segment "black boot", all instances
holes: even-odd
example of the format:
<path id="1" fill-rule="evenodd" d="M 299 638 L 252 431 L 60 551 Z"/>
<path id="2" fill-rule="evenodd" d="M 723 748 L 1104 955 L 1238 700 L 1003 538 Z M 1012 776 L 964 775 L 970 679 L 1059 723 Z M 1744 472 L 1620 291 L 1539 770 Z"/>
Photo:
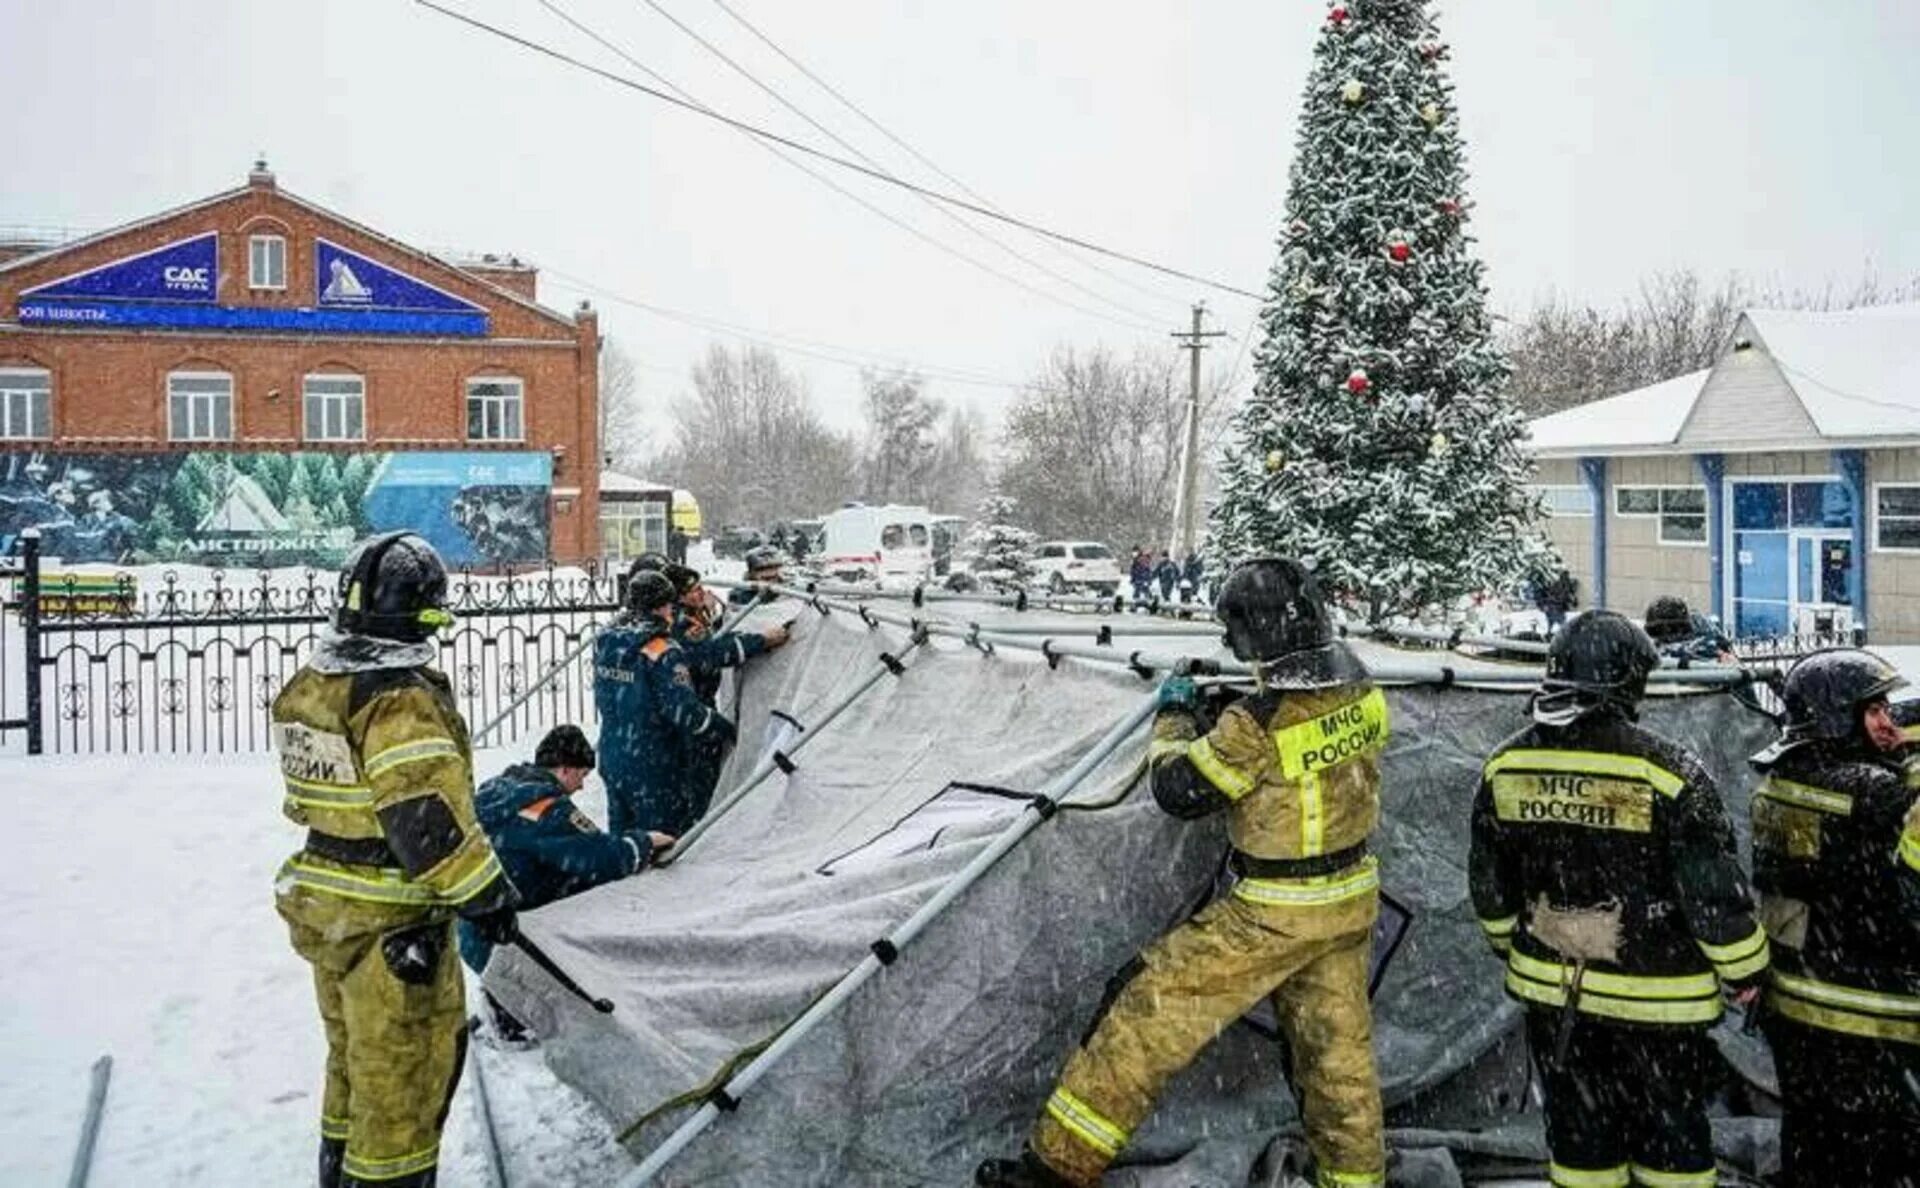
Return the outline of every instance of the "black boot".
<path id="1" fill-rule="evenodd" d="M 343 1139 L 322 1138 L 319 1156 L 319 1188 L 341 1188 L 344 1154 L 346 1143 Z"/>
<path id="2" fill-rule="evenodd" d="M 976 1188 L 1073 1188 L 1071 1182 L 1057 1173 L 1028 1148 L 1018 1159 L 990 1159 L 983 1162 L 976 1169 L 974 1180 Z"/>

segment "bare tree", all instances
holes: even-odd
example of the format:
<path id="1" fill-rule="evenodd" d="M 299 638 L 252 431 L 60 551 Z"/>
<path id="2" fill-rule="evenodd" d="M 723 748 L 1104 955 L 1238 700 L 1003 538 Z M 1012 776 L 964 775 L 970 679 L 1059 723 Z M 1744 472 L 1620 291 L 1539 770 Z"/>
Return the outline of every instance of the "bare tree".
<path id="1" fill-rule="evenodd" d="M 1007 415 L 1003 441 L 1005 457 L 995 490 L 1016 500 L 1027 520 L 1042 536 L 1085 537 L 1124 547 L 1163 539 L 1171 523 L 1188 397 L 1183 371 L 1172 356 L 1140 354 L 1127 361 L 1104 349 L 1082 351 L 1062 346 L 1016 398 Z M 1215 382 L 1202 394 L 1203 441 L 1215 441 L 1225 407 L 1224 384 Z"/>
<path id="2" fill-rule="evenodd" d="M 929 486 L 938 457 L 937 427 L 942 411 L 940 403 L 925 392 L 924 379 L 911 372 L 878 373 L 869 371 L 862 374 L 867 416 L 867 440 L 865 466 L 867 499 L 875 503 L 924 503 L 930 496 Z"/>
<path id="3" fill-rule="evenodd" d="M 639 388 L 637 364 L 612 338 L 605 339 L 600 358 L 598 407 L 602 461 L 612 469 L 637 473 L 645 464 L 649 452 L 649 437 Z"/>
<path id="4" fill-rule="evenodd" d="M 1683 271 L 1657 275 L 1643 282 L 1638 299 L 1615 310 L 1553 298 L 1541 302 L 1509 332 L 1505 345 L 1513 370 L 1510 389 L 1529 415 L 1542 415 L 1709 367 L 1719 355 L 1743 308 L 1823 310 L 1845 309 L 1913 299 L 1920 294 L 1920 281 L 1888 287 L 1869 271 L 1851 288 L 1828 287 L 1815 291 L 1756 288 L 1732 276 L 1710 289 L 1695 272 Z"/>
<path id="5" fill-rule="evenodd" d="M 927 486 L 927 506 L 937 512 L 964 513 L 978 507 L 989 491 L 988 435 L 983 416 L 972 406 L 955 404 L 947 408 L 935 444 L 935 455 Z"/>
<path id="6" fill-rule="evenodd" d="M 674 405 L 675 439 L 653 464 L 662 477 L 695 493 L 712 528 L 733 523 L 761 525 L 831 509 L 855 492 L 861 454 L 851 438 L 832 432 L 822 422 L 802 381 L 782 368 L 776 355 L 763 348 L 744 348 L 736 353 L 716 343 L 691 372 L 692 391 Z"/>

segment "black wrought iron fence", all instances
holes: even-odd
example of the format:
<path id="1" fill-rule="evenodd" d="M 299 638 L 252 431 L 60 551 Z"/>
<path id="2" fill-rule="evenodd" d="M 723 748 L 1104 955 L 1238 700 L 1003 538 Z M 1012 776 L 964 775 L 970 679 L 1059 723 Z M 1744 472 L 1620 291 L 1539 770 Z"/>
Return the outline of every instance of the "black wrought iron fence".
<path id="1" fill-rule="evenodd" d="M 260 751 L 270 747 L 270 705 L 281 687 L 306 660 L 332 620 L 336 578 L 326 573 L 216 571 L 202 582 L 165 570 L 154 583 L 143 575 L 80 576 L 43 573 L 30 542 L 0 617 L 0 739 L 21 732 L 28 753 L 161 752 L 212 753 Z M 584 646 L 618 606 L 616 580 L 592 567 L 572 571 L 547 568 L 528 572 L 455 575 L 448 591 L 455 624 L 441 633 L 438 659 L 473 730 L 500 719 L 488 741 L 498 745 L 561 721 L 588 722 L 592 716 L 591 649 Z"/>

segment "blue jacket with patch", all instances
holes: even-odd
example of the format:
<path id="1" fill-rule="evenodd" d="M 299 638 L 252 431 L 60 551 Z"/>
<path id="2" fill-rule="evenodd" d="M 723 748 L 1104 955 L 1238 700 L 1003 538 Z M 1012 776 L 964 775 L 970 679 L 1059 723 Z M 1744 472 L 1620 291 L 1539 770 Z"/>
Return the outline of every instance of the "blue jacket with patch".
<path id="1" fill-rule="evenodd" d="M 610 826 L 616 834 L 651 829 L 678 835 L 692 824 L 686 813 L 694 798 L 698 747 L 733 740 L 735 725 L 702 700 L 695 687 L 692 667 L 668 624 L 652 619 L 608 627 L 595 642 L 595 699 L 601 722 L 598 752 L 600 773 L 608 791 Z"/>
<path id="2" fill-rule="evenodd" d="M 638 872 L 651 856 L 651 843 L 644 832 L 624 836 L 603 831 L 573 806 L 564 787 L 548 769 L 530 765 L 517 765 L 481 785 L 475 797 L 476 815 L 503 867 L 520 893 L 522 910 L 536 908 Z M 462 921 L 459 938 L 461 957 L 477 972 L 484 968 L 492 947 Z"/>

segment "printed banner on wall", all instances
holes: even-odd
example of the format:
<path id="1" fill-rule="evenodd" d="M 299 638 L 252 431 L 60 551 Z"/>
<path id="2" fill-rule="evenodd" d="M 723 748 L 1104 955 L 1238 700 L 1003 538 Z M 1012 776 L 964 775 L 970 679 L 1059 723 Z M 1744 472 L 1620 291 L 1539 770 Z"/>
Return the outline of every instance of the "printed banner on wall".
<path id="1" fill-rule="evenodd" d="M 210 302 L 216 299 L 218 276 L 217 233 L 209 232 L 25 290 L 21 299 L 104 300 L 158 302 Z"/>
<path id="2" fill-rule="evenodd" d="M 139 564 L 173 562 L 219 566 L 338 566 L 356 541 L 375 532 L 406 527 L 423 534 L 452 566 L 540 562 L 549 556 L 551 459 L 546 453 L 88 453 L 0 452 L 0 553 L 11 552 L 21 531 L 38 528 L 44 554 L 67 563 Z"/>

